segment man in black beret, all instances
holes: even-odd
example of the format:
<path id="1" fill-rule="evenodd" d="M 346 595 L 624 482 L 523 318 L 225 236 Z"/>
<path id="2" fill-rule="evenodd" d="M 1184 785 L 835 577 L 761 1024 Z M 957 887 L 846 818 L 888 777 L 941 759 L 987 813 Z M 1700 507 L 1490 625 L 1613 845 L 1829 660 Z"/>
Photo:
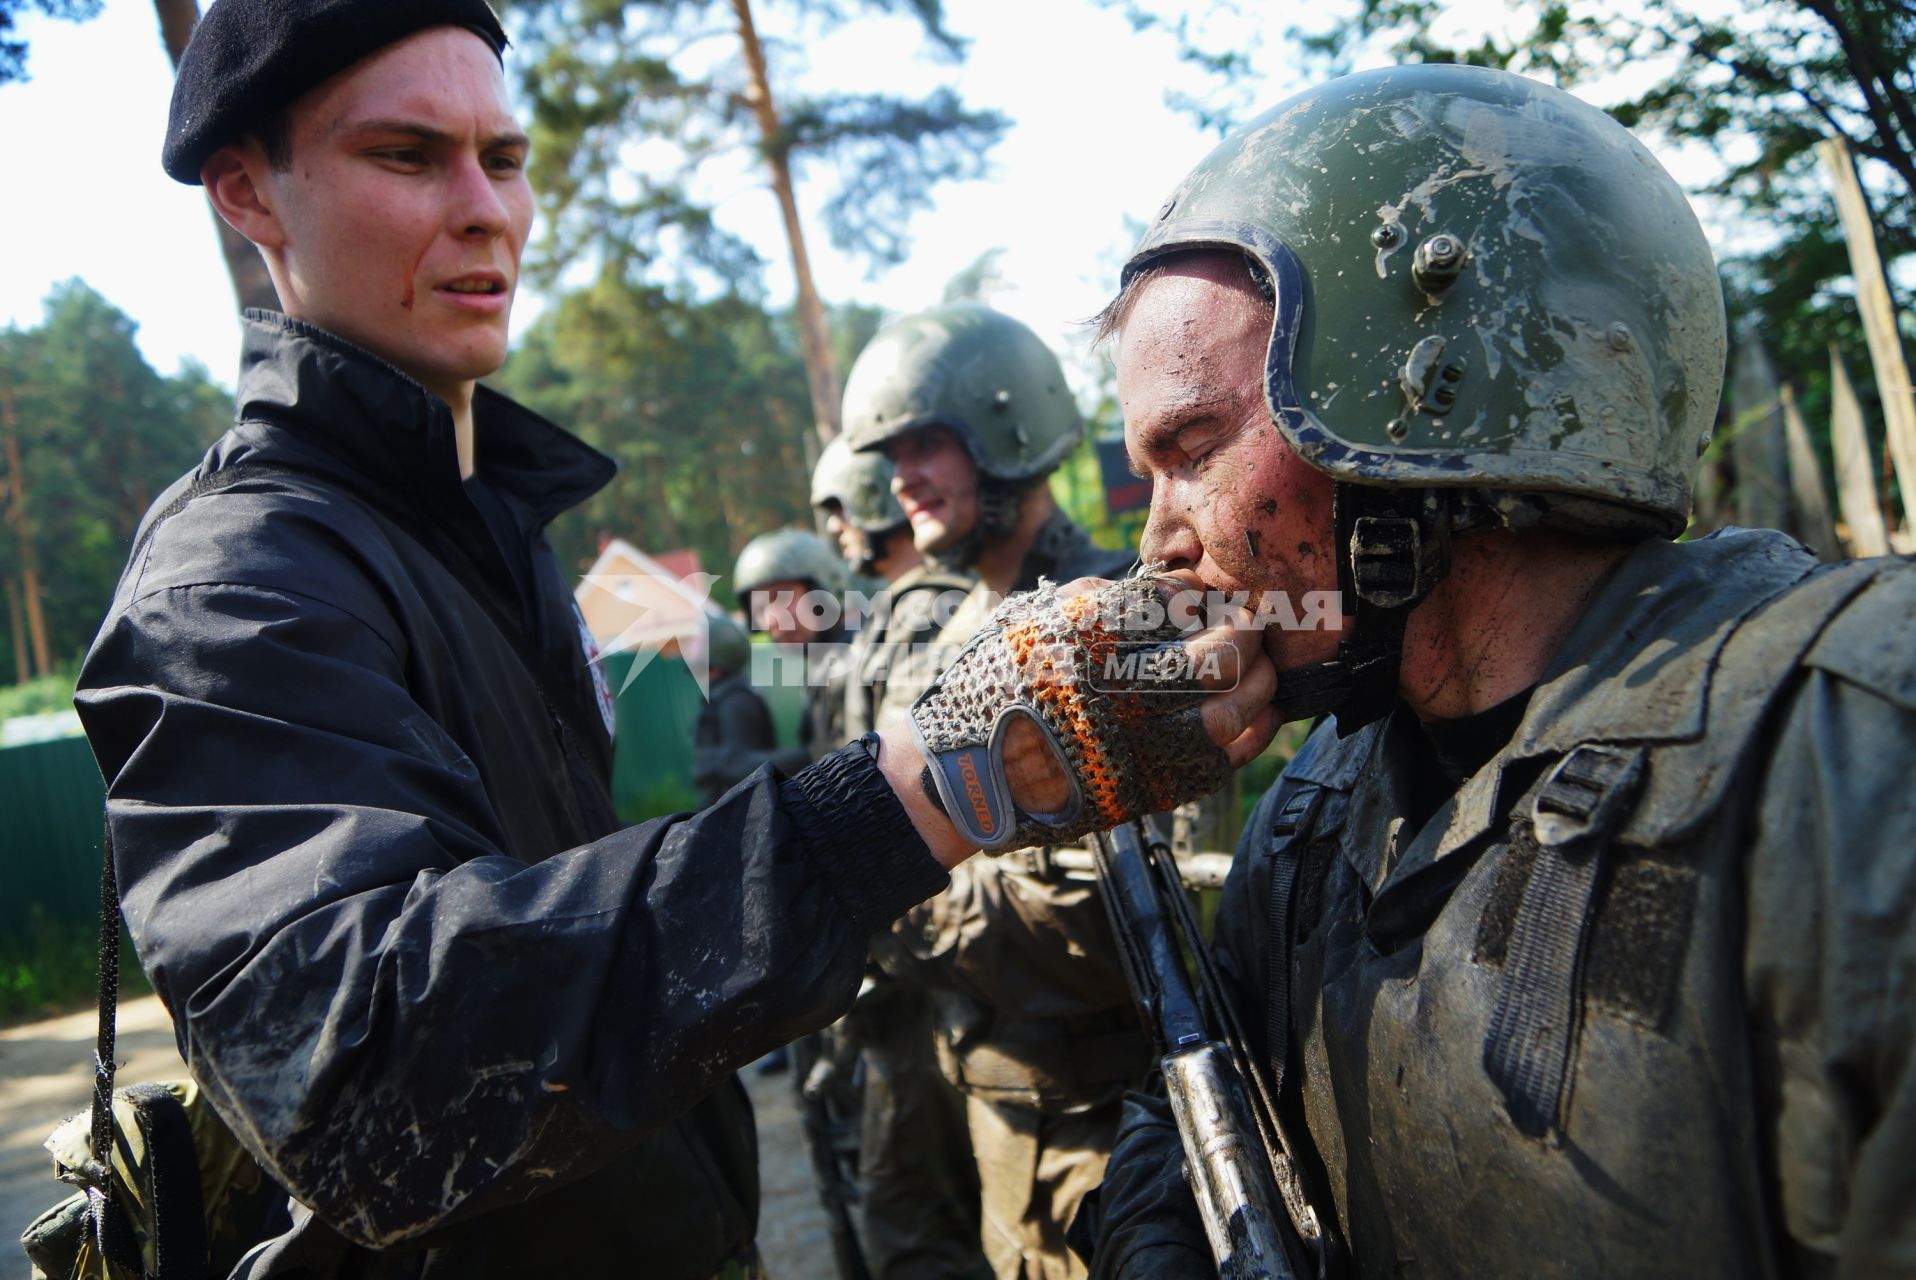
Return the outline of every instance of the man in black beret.
<path id="1" fill-rule="evenodd" d="M 108 787 L 108 823 L 126 920 L 204 1096 L 291 1199 L 288 1230 L 203 1273 L 285 1277 L 737 1276 L 756 1270 L 757 1173 L 753 1122 L 733 1069 L 845 1012 L 862 978 L 867 936 L 937 890 L 971 849 L 943 814 L 910 733 L 872 734 L 789 777 L 763 768 L 702 813 L 622 827 L 608 794 L 613 706 L 544 526 L 610 480 L 610 460 L 476 381 L 500 367 L 532 202 L 499 59 L 506 38 L 481 0 L 218 0 L 182 59 L 163 160 L 171 175 L 204 183 L 219 214 L 261 248 L 285 311 L 247 313 L 236 424 L 150 513 L 81 678 L 77 702 Z M 1250 661 L 1239 689 L 1206 702 L 1203 729 L 1241 761 L 1270 737 L 1269 666 Z M 1028 810 L 1052 810 L 1065 783 L 1049 751 L 1029 731 L 1012 739 L 1004 772 Z"/>

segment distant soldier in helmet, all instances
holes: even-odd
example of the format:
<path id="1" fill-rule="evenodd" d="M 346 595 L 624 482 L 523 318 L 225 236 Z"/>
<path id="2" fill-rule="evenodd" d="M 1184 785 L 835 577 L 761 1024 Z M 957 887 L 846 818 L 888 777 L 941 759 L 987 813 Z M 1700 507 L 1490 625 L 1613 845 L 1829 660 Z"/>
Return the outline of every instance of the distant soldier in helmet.
<path id="1" fill-rule="evenodd" d="M 807 685 L 806 708 L 799 730 L 800 745 L 813 759 L 847 740 L 842 730 L 844 652 L 843 599 L 849 576 L 843 559 L 820 537 L 804 530 L 782 529 L 757 536 L 741 551 L 734 568 L 733 589 L 751 625 L 780 645 L 804 646 L 802 670 Z"/>
<path id="2" fill-rule="evenodd" d="M 1148 1056 L 1094 882 L 1059 871 L 1045 850 L 1030 849 L 970 863 L 948 892 L 902 922 L 893 937 L 936 975 L 939 1050 L 949 1079 L 964 1093 L 982 1189 L 985 1254 L 1003 1280 L 1047 1280 L 1083 1273 L 1062 1240 L 1081 1197 L 1098 1182 L 1115 1131 L 1123 1090 L 1146 1071 Z M 906 713 L 926 681 L 987 618 L 998 595 L 1052 581 L 1121 575 L 1133 555 L 1099 549 L 1056 504 L 1046 479 L 1083 437 L 1083 423 L 1055 354 L 1024 324 L 980 305 L 938 307 L 895 320 L 873 338 L 848 375 L 843 418 L 853 448 L 883 451 L 897 472 L 892 484 L 919 549 L 935 564 L 977 574 L 978 584 L 915 667 L 892 670 L 880 717 Z"/>
<path id="3" fill-rule="evenodd" d="M 836 538 L 841 555 L 856 573 L 892 584 L 924 560 L 914 543 L 910 525 L 890 488 L 893 469 L 881 453 L 856 453 L 841 434 L 823 449 L 812 476 L 811 503 L 823 516 L 827 533 Z"/>
<path id="4" fill-rule="evenodd" d="M 693 780 L 698 789 L 701 806 L 711 806 L 732 787 L 768 762 L 787 770 L 805 765 L 807 757 L 802 750 L 780 751 L 770 710 L 751 682 L 751 643 L 745 631 L 728 617 L 712 616 L 707 621 L 706 653 L 709 675 L 708 694 L 693 723 Z"/>
<path id="5" fill-rule="evenodd" d="M 845 1077 L 862 1063 L 858 1158 L 859 1190 L 856 1213 L 864 1261 L 875 1280 L 960 1280 L 991 1275 L 981 1250 L 978 1177 L 967 1130 L 963 1100 L 941 1073 L 932 1047 L 933 1009 L 925 979 L 892 939 L 882 934 L 874 939 L 874 963 L 852 1011 L 824 1037 L 833 1078 L 808 1084 L 806 1092 L 848 1093 Z M 824 449 L 813 475 L 812 500 L 854 571 L 879 577 L 886 585 L 850 642 L 842 731 L 850 738 L 872 731 L 892 666 L 908 667 L 913 647 L 928 645 L 974 584 L 970 577 L 926 562 L 914 543 L 912 529 L 892 490 L 893 467 L 882 453 L 853 451 L 842 434 Z"/>
<path id="6" fill-rule="evenodd" d="M 1266 633 L 1286 718 L 1328 714 L 1248 825 L 1216 924 L 1215 949 L 1258 1061 L 1307 1143 L 1299 1167 L 1358 1275 L 1916 1275 L 1910 1151 L 1916 1150 L 1916 814 L 1908 785 L 1916 755 L 1916 569 L 1905 558 L 1824 566 L 1783 534 L 1744 530 L 1678 543 L 1720 392 L 1726 334 L 1718 276 L 1702 231 L 1675 183 L 1622 126 L 1568 95 L 1504 72 L 1434 64 L 1352 75 L 1287 100 L 1223 144 L 1188 177 L 1143 236 L 1109 310 L 1130 454 L 1155 485 L 1142 554 L 1224 590 L 1344 592 L 1341 631 Z M 1213 1275 L 1162 1099 L 1137 1099 L 1103 1188 L 1098 1276 Z"/>

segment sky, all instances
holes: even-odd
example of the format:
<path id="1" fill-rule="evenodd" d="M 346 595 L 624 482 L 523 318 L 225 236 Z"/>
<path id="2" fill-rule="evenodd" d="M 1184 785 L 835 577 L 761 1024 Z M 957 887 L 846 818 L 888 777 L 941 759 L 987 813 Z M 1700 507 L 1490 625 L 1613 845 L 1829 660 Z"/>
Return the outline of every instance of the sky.
<path id="1" fill-rule="evenodd" d="M 830 193 L 828 171 L 803 182 L 800 193 L 816 280 L 827 301 L 864 301 L 898 313 L 937 303 L 948 281 L 989 249 L 1002 249 L 998 269 L 1007 287 L 990 295 L 992 304 L 1025 321 L 1060 348 L 1081 391 L 1092 366 L 1081 322 L 1108 300 L 1133 233 L 1217 140 L 1164 103 L 1165 89 L 1201 89 L 1164 34 L 1134 33 L 1125 19 L 1082 0 L 948 0 L 949 26 L 970 42 L 967 60 L 956 67 L 929 57 L 916 24 L 905 18 L 865 18 L 829 37 L 780 29 L 778 4 L 762 0 L 757 9 L 768 41 L 804 39 L 802 57 L 775 55 L 774 77 L 791 91 L 825 87 L 919 95 L 939 84 L 954 84 L 971 107 L 999 109 L 1013 121 L 983 180 L 940 186 L 935 208 L 914 218 L 910 260 L 876 277 L 828 244 L 815 211 Z M 26 181 L 0 200 L 0 324 L 36 325 L 50 288 L 77 275 L 139 323 L 137 340 L 149 362 L 166 374 L 192 359 L 229 387 L 236 368 L 239 324 L 208 208 L 199 191 L 167 180 L 157 164 L 172 78 L 149 0 L 108 0 L 100 17 L 78 26 L 26 13 L 19 31 L 29 42 L 29 82 L 0 86 L 0 126 L 13 148 L 9 170 Z M 751 241 L 766 260 L 770 301 L 784 305 L 793 296 L 789 261 L 774 200 L 757 175 L 742 168 L 710 173 L 703 188 L 722 225 Z M 1274 103 L 1310 83 L 1283 59 L 1277 32 L 1299 20 L 1301 0 L 1274 0 L 1257 7 L 1267 22 L 1263 101 Z M 534 318 L 541 301 L 522 292 L 514 317 L 515 334 Z"/>

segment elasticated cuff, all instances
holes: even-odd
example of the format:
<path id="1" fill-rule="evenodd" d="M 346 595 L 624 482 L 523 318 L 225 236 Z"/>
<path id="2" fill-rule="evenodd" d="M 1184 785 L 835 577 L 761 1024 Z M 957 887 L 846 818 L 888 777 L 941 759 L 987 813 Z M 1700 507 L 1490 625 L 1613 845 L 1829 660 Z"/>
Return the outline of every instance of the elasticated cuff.
<path id="1" fill-rule="evenodd" d="M 822 871 L 859 932 L 871 933 L 885 927 L 911 907 L 946 888 L 950 876 L 931 854 L 876 764 L 875 748 L 862 739 L 829 754 L 781 783 L 781 794 L 810 859 Z"/>

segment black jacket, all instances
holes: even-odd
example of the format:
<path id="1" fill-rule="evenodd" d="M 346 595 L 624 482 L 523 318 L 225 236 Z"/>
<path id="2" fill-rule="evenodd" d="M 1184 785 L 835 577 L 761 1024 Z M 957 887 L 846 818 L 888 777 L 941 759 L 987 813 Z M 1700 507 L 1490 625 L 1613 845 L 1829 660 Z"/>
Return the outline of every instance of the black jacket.
<path id="1" fill-rule="evenodd" d="M 607 792 L 611 747 L 567 584 L 541 530 L 609 479 L 608 459 L 484 388 L 475 405 L 478 477 L 461 482 L 447 406 L 379 359 L 283 316 L 248 313 L 237 424 L 155 511 L 200 477 L 244 464 L 247 480 L 194 498 L 158 526 L 128 568 L 80 679 L 79 707 L 104 777 L 124 910 L 142 962 L 174 1018 L 183 1054 L 220 1113 L 297 1202 L 293 1229 L 241 1270 L 249 1276 L 708 1276 L 753 1240 L 757 1209 L 755 1134 L 733 1068 L 845 1011 L 862 977 L 866 935 L 945 882 L 863 748 L 854 746 L 789 779 L 762 769 L 705 812 L 619 830 Z"/>
<path id="2" fill-rule="evenodd" d="M 764 699 L 751 684 L 748 673 L 738 671 L 713 682 L 693 724 L 693 781 L 699 789 L 701 803 L 710 804 L 765 763 L 781 768 L 802 767 L 811 757 L 803 749 L 780 750 L 770 710 Z"/>

